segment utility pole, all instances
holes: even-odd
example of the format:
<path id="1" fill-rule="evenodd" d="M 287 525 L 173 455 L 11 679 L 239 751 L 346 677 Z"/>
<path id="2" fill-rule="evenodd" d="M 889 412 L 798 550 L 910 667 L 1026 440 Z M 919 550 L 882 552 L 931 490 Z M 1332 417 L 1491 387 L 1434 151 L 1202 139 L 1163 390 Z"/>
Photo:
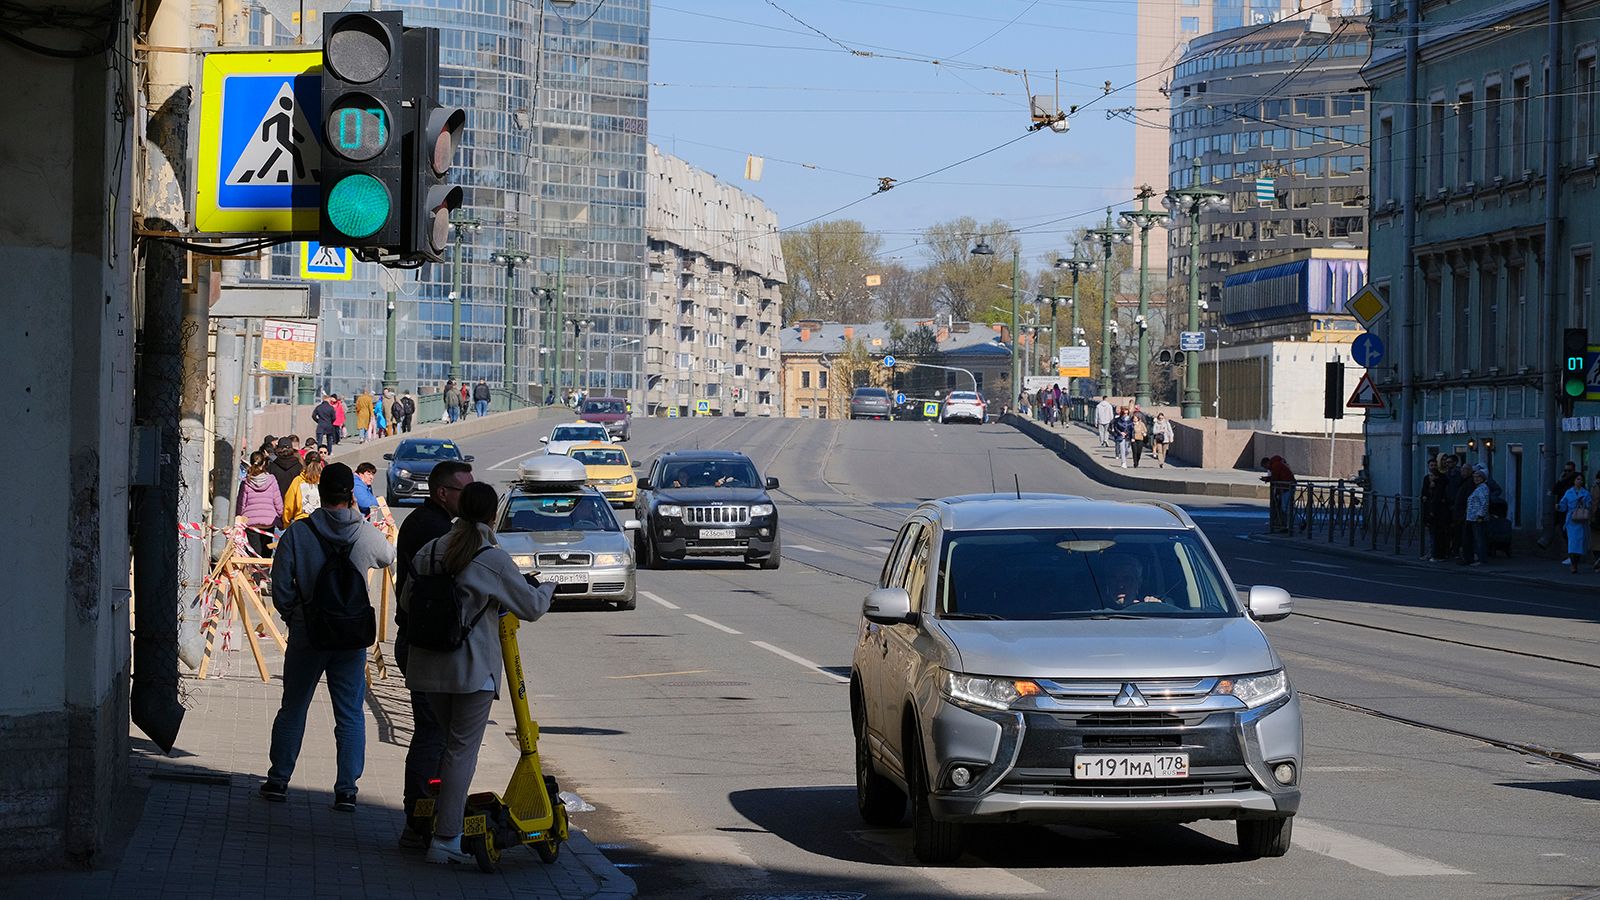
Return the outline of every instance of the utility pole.
<path id="1" fill-rule="evenodd" d="M 555 314 L 552 320 L 552 330 L 554 337 L 554 355 L 552 361 L 552 374 L 558 401 L 560 398 L 559 381 L 563 366 L 562 354 L 564 310 L 564 276 L 565 248 L 563 243 L 558 250 L 558 265 L 555 310 Z"/>
<path id="2" fill-rule="evenodd" d="M 1149 244 L 1148 233 L 1160 220 L 1168 217 L 1167 212 L 1151 210 L 1149 206 L 1150 199 L 1156 192 L 1148 185 L 1142 185 L 1136 197 L 1141 203 L 1140 209 L 1122 212 L 1122 220 L 1125 225 L 1138 229 L 1140 240 L 1140 258 L 1137 327 L 1137 363 L 1138 367 L 1135 403 L 1142 408 L 1152 406 L 1150 370 L 1148 296 L 1148 256 Z"/>
<path id="3" fill-rule="evenodd" d="M 518 263 L 528 261 L 529 255 L 519 251 L 505 251 L 490 254 L 491 262 L 505 263 L 504 308 L 505 320 L 503 385 L 509 392 L 516 393 L 515 353 L 515 341 L 513 323 L 513 297 L 514 273 Z"/>
<path id="4" fill-rule="evenodd" d="M 385 337 L 385 349 L 384 368 L 382 376 L 382 388 L 390 390 L 398 390 L 398 382 L 396 360 L 396 291 L 391 288 L 386 294 Z M 384 401 L 381 392 L 377 399 L 380 404 Z"/>
<path id="5" fill-rule="evenodd" d="M 1071 328 L 1068 345 L 1077 347 L 1080 343 L 1078 295 L 1078 282 L 1082 273 L 1092 271 L 1096 265 L 1091 259 L 1077 255 L 1079 248 L 1074 244 L 1072 257 L 1065 259 L 1058 259 L 1056 267 L 1070 272 L 1072 286 L 1070 295 L 1067 302 L 1071 310 Z"/>
<path id="6" fill-rule="evenodd" d="M 1189 223 L 1190 253 L 1189 278 L 1188 330 L 1195 333 L 1201 330 L 1199 318 L 1200 287 L 1199 280 L 1200 256 L 1200 215 L 1203 210 L 1221 204 L 1225 197 L 1222 192 L 1200 186 L 1202 167 L 1197 157 L 1192 164 L 1190 183 L 1187 188 L 1169 190 L 1166 199 L 1171 204 L 1174 215 L 1187 215 Z M 1200 351 L 1188 351 L 1185 364 L 1184 387 L 1181 417 L 1187 419 L 1201 417 L 1199 373 Z"/>
<path id="7" fill-rule="evenodd" d="M 449 220 L 454 232 L 451 262 L 452 277 L 450 297 L 452 308 L 450 339 L 450 364 L 448 372 L 448 379 L 459 384 L 461 380 L 461 361 L 460 345 L 461 323 L 461 295 L 462 237 L 465 230 L 476 230 L 481 224 L 475 219 L 460 218 Z"/>
<path id="8" fill-rule="evenodd" d="M 1021 368 L 1019 334 L 1019 300 L 1018 296 L 1020 268 L 1020 247 L 1016 247 L 1013 252 L 1011 303 L 1011 330 L 1012 344 L 1011 375 L 1012 381 L 1010 402 L 1016 402 L 1016 395 L 1022 391 L 1022 385 L 1020 375 Z"/>
<path id="9" fill-rule="evenodd" d="M 1114 394 L 1114 380 L 1112 370 L 1112 333 L 1114 302 L 1112 290 L 1112 265 L 1114 245 L 1128 243 L 1130 236 L 1127 229 L 1115 226 L 1112 211 L 1109 206 L 1106 210 L 1106 219 L 1104 228 L 1088 230 L 1088 235 L 1101 243 L 1104 257 L 1103 282 L 1103 310 L 1101 330 L 1101 376 L 1104 381 L 1103 395 Z"/>

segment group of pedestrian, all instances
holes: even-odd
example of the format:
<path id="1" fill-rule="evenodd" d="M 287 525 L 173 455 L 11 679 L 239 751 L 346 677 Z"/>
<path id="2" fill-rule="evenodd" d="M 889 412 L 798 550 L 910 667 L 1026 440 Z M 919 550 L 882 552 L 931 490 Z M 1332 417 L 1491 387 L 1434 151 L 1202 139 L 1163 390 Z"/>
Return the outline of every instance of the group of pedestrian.
<path id="1" fill-rule="evenodd" d="M 317 443 L 308 443 L 302 448 L 296 435 L 277 437 L 269 435 L 252 455 L 243 473 L 235 512 L 246 519 L 248 543 L 258 556 L 270 558 L 275 537 L 294 523 L 309 517 L 321 506 L 320 482 L 329 464 L 326 453 Z M 372 520 L 377 524 L 394 525 L 386 508 L 379 505 L 372 490 L 377 470 L 371 462 L 361 462 L 357 468 L 353 490 L 357 499 L 356 510 L 364 518 L 380 512 L 382 517 Z"/>
<path id="2" fill-rule="evenodd" d="M 1161 468 L 1165 467 L 1167 456 L 1175 437 L 1171 422 L 1162 411 L 1152 417 L 1136 404 L 1114 406 L 1108 397 L 1102 395 L 1095 405 L 1092 415 L 1100 447 L 1114 446 L 1117 458 L 1122 468 L 1138 467 L 1145 453 L 1149 452 Z"/>
<path id="3" fill-rule="evenodd" d="M 1561 476 L 1552 489 L 1557 519 L 1561 524 L 1566 542 L 1566 554 L 1562 561 L 1576 575 L 1590 548 L 1590 533 L 1596 526 L 1596 501 L 1587 486 L 1584 474 L 1578 470 L 1576 464 L 1569 461 L 1565 465 Z M 1600 551 L 1591 566 L 1594 571 L 1600 571 Z M 1595 478 L 1600 482 L 1600 469 Z"/>
<path id="4" fill-rule="evenodd" d="M 408 822 L 399 839 L 402 848 L 425 849 L 427 862 L 469 864 L 475 860 L 461 846 L 465 805 L 492 704 L 502 684 L 498 611 L 532 621 L 548 610 L 555 586 L 521 575 L 513 559 L 498 545 L 492 524 L 499 499 L 492 485 L 473 481 L 470 464 L 451 459 L 437 464 L 429 480 L 430 493 L 423 506 L 407 518 L 394 545 L 364 521 L 359 510 L 364 480 L 370 492 L 370 473 L 336 463 L 319 470 L 316 508 L 283 531 L 272 566 L 273 602 L 288 627 L 283 699 L 273 724 L 267 776 L 258 793 L 267 801 L 284 802 L 304 737 L 306 716 L 317 684 L 325 675 L 333 705 L 336 770 L 333 809 L 353 812 L 363 771 L 366 729 L 363 714 L 366 653 L 375 635 L 375 622 L 366 588 L 366 572 L 394 564 L 398 601 L 395 655 L 410 693 L 414 727 L 405 765 L 403 798 Z M 451 598 L 448 623 L 432 615 L 413 621 L 418 596 Z M 435 796 L 432 824 L 413 816 L 418 799 Z"/>
<path id="5" fill-rule="evenodd" d="M 465 383 L 459 383 L 452 379 L 448 379 L 441 391 L 446 421 L 454 423 L 465 418 L 469 409 L 476 415 L 480 417 L 488 415 L 492 396 L 491 390 L 485 379 L 480 378 L 470 389 Z"/>
<path id="6" fill-rule="evenodd" d="M 1504 493 L 1482 464 L 1468 466 L 1463 455 L 1439 454 L 1428 461 L 1419 499 L 1424 535 L 1427 542 L 1423 549 L 1422 558 L 1435 562 L 1454 561 L 1463 566 L 1480 566 L 1488 561 L 1490 523 L 1496 509 L 1503 516 Z"/>
<path id="7" fill-rule="evenodd" d="M 1052 384 L 1035 392 L 1032 398 L 1032 408 L 1038 421 L 1047 425 L 1055 425 L 1061 421 L 1062 393 L 1059 384 Z M 1028 404 L 1023 403 L 1025 409 Z"/>

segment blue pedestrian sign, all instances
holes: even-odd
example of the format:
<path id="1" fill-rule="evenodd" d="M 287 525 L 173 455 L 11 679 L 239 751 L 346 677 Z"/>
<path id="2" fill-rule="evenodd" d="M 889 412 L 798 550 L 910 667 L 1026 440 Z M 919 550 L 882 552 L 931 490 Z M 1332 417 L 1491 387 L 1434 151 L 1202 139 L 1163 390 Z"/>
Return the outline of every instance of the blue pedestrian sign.
<path id="1" fill-rule="evenodd" d="M 290 52 L 214 52 L 206 54 L 203 65 L 196 175 L 195 224 L 198 231 L 209 233 L 316 233 L 320 203 L 320 126 L 321 50 Z"/>
<path id="2" fill-rule="evenodd" d="M 301 255 L 300 278 L 312 280 L 353 280 L 353 258 L 348 247 L 326 247 L 315 241 L 301 242 L 302 251 Z"/>
<path id="3" fill-rule="evenodd" d="M 893 368 L 896 364 L 895 358 L 891 355 L 886 355 L 883 360 L 883 364 L 885 368 Z"/>
<path id="4" fill-rule="evenodd" d="M 894 397 L 894 401 L 896 405 L 904 405 L 906 402 L 906 395 L 902 392 L 897 392 Z"/>
<path id="5" fill-rule="evenodd" d="M 1359 365 L 1365 368 L 1371 368 L 1380 364 L 1385 354 L 1385 348 L 1381 339 L 1371 332 L 1364 332 L 1356 338 L 1352 344 L 1351 351 L 1352 359 Z"/>

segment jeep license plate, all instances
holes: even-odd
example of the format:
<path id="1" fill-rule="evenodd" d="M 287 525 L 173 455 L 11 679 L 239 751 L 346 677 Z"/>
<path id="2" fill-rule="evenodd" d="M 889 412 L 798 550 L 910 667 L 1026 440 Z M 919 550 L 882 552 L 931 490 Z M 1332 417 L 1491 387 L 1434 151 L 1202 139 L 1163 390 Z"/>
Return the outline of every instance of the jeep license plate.
<path id="1" fill-rule="evenodd" d="M 701 529 L 699 533 L 700 539 L 707 540 L 735 539 L 736 535 L 736 529 Z"/>
<path id="2" fill-rule="evenodd" d="M 1074 760 L 1074 778 L 1081 780 L 1142 780 L 1187 778 L 1189 773 L 1189 758 L 1187 753 L 1172 753 L 1168 754 L 1078 754 Z"/>

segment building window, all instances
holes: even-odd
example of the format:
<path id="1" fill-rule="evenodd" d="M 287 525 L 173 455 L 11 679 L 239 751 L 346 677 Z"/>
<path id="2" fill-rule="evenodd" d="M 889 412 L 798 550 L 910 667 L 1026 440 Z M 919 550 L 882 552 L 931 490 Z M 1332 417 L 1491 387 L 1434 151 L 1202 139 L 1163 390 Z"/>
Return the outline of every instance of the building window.
<path id="1" fill-rule="evenodd" d="M 1485 84 L 1485 94 L 1484 111 L 1485 116 L 1484 137 L 1484 178 L 1491 179 L 1502 175 L 1501 147 L 1503 138 L 1502 129 L 1502 85 L 1496 80 Z"/>
<path id="2" fill-rule="evenodd" d="M 1600 142 L 1596 139 L 1597 125 L 1597 104 L 1596 91 L 1598 87 L 1595 50 L 1591 48 L 1577 61 L 1576 80 L 1573 93 L 1575 102 L 1574 162 L 1580 165 L 1586 164 L 1588 159 L 1600 152 Z"/>
<path id="3" fill-rule="evenodd" d="M 1467 273 L 1463 268 L 1452 271 L 1452 287 L 1451 308 L 1453 345 L 1451 349 L 1452 369 L 1470 369 L 1469 346 L 1470 322 L 1470 307 L 1469 303 L 1470 281 Z"/>
<path id="4" fill-rule="evenodd" d="M 1428 171 L 1428 192 L 1430 196 L 1444 189 L 1444 146 L 1445 122 L 1448 107 L 1440 100 L 1436 100 L 1430 104 L 1430 112 L 1426 151 Z"/>
<path id="5" fill-rule="evenodd" d="M 811 387 L 811 373 L 808 369 L 801 372 L 801 386 L 803 389 L 807 389 Z"/>
<path id="6" fill-rule="evenodd" d="M 828 371 L 820 371 L 818 374 L 818 385 L 819 389 L 828 389 Z"/>
<path id="7" fill-rule="evenodd" d="M 1187 33 L 1198 33 L 1200 29 L 1199 18 L 1195 16 L 1183 16 L 1181 19 L 1181 31 Z"/>
<path id="8" fill-rule="evenodd" d="M 828 418 L 828 407 L 824 404 L 820 404 L 818 407 L 818 419 L 824 419 Z"/>
<path id="9" fill-rule="evenodd" d="M 1443 315 L 1442 282 L 1436 275 L 1426 278 L 1424 285 L 1425 295 L 1425 319 L 1426 327 L 1422 329 L 1423 351 L 1421 355 L 1423 366 L 1422 376 L 1426 377 L 1436 372 L 1442 372 L 1442 351 L 1441 353 Z"/>
<path id="10" fill-rule="evenodd" d="M 1593 259 L 1591 250 L 1586 249 L 1573 254 L 1572 266 L 1571 307 L 1568 327 L 1579 328 L 1587 328 L 1593 297 Z"/>
<path id="11" fill-rule="evenodd" d="M 1497 281 L 1497 271 L 1487 267 L 1480 270 L 1478 300 L 1480 312 L 1478 317 L 1479 327 L 1479 355 L 1477 367 L 1479 371 L 1487 371 L 1488 367 L 1500 365 L 1500 358 L 1495 351 L 1500 329 Z"/>
<path id="12" fill-rule="evenodd" d="M 807 405 L 803 404 L 799 406 L 799 416 L 802 418 L 811 418 L 811 408 Z"/>
<path id="13" fill-rule="evenodd" d="M 1364 230 L 1365 218 L 1361 216 L 1335 216 L 1330 219 L 1329 237 L 1347 237 L 1362 234 Z"/>
<path id="14" fill-rule="evenodd" d="M 1519 177 L 1531 167 L 1528 155 L 1529 126 L 1531 106 L 1531 77 L 1527 74 L 1521 74 L 1513 78 L 1511 108 L 1511 177 Z"/>
<path id="15" fill-rule="evenodd" d="M 1373 153 L 1377 157 L 1374 162 L 1374 198 L 1380 203 L 1390 201 L 1395 198 L 1393 179 L 1393 139 L 1394 123 L 1392 113 L 1379 118 L 1377 139 L 1373 147 Z"/>
<path id="16" fill-rule="evenodd" d="M 1456 186 L 1461 189 L 1474 182 L 1475 137 L 1474 130 L 1476 112 L 1474 102 L 1474 94 L 1470 89 L 1459 93 L 1456 109 L 1457 124 L 1456 131 Z"/>

